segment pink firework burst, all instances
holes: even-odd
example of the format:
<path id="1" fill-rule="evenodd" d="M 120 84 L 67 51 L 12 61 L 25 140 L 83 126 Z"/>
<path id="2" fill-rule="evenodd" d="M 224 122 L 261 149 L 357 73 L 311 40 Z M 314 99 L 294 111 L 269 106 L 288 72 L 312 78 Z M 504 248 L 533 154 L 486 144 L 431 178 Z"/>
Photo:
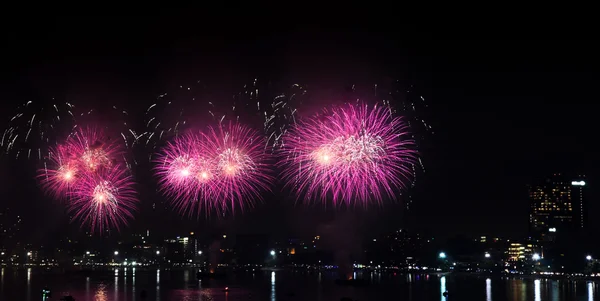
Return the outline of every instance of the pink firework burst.
<path id="1" fill-rule="evenodd" d="M 174 207 L 180 211 L 190 214 L 206 211 L 215 210 L 220 213 L 229 210 L 233 211 L 237 205 L 243 209 L 255 200 L 260 198 L 260 191 L 269 190 L 269 184 L 272 179 L 269 173 L 269 169 L 265 163 L 266 157 L 263 146 L 264 140 L 258 133 L 237 123 L 230 123 L 216 127 L 210 127 L 204 132 L 197 134 L 190 134 L 177 138 L 166 146 L 158 156 L 156 171 L 161 189 L 166 195 L 172 199 Z"/>
<path id="2" fill-rule="evenodd" d="M 117 158 L 121 152 L 119 145 L 110 141 L 105 137 L 101 131 L 93 129 L 80 129 L 68 137 L 65 142 L 49 150 L 49 164 L 39 171 L 39 177 L 45 190 L 52 196 L 59 199 L 65 198 L 82 177 L 88 176 L 98 172 L 101 170 L 113 168 Z"/>
<path id="3" fill-rule="evenodd" d="M 201 152 L 200 135 L 188 134 L 176 138 L 166 146 L 156 158 L 157 165 L 155 169 L 157 175 L 159 179 L 159 185 L 164 194 L 172 199 L 174 207 L 183 212 L 193 213 L 212 208 L 212 201 L 215 196 L 215 192 L 218 188 L 214 174 L 214 164 L 208 154 Z"/>
<path id="4" fill-rule="evenodd" d="M 131 176 L 127 174 L 127 169 L 123 168 L 102 169 L 96 173 L 87 173 L 82 177 L 78 179 L 78 183 L 71 192 L 71 201 L 68 205 L 68 211 L 74 214 L 74 218 L 82 221 L 83 225 L 87 224 L 92 233 L 96 232 L 100 233 L 111 228 L 120 229 L 120 226 L 125 225 L 132 216 L 137 206 L 138 201 L 137 196 Z"/>
<path id="5" fill-rule="evenodd" d="M 415 141 L 409 131 L 409 125 L 401 118 L 395 117 L 389 107 L 376 106 L 372 107 L 363 104 L 349 105 L 334 108 L 297 124 L 284 139 L 283 150 L 283 157 L 279 164 L 284 168 L 283 178 L 287 186 L 292 187 L 298 198 L 327 200 L 329 197 L 335 206 L 342 204 L 350 205 L 358 203 L 366 205 L 373 201 L 380 203 L 384 196 L 395 198 L 395 193 L 408 186 L 413 175 L 413 168 L 418 160 Z"/>
<path id="6" fill-rule="evenodd" d="M 217 200 L 223 210 L 233 210 L 237 204 L 242 210 L 247 205 L 252 205 L 254 200 L 261 199 L 261 192 L 270 190 L 270 184 L 272 180 L 269 167 L 266 163 L 267 159 L 264 149 L 264 138 L 255 131 L 239 124 L 231 122 L 217 127 L 210 127 L 202 136 L 202 150 L 208 154 L 215 164 L 215 171 L 219 186 L 217 193 Z"/>
<path id="7" fill-rule="evenodd" d="M 38 176 L 40 179 L 44 190 L 55 199 L 62 199 L 67 197 L 77 181 L 79 174 L 77 163 L 69 159 L 65 154 L 64 147 L 59 146 L 50 150 L 51 157 L 49 159 L 51 166 L 40 170 Z"/>
<path id="8" fill-rule="evenodd" d="M 67 139 L 67 148 L 70 152 L 71 158 L 78 163 L 79 167 L 82 171 L 93 173 L 103 168 L 111 168 L 113 164 L 115 164 L 117 158 L 122 152 L 121 145 L 112 141 L 100 130 L 87 128 L 88 129 L 80 129 Z"/>

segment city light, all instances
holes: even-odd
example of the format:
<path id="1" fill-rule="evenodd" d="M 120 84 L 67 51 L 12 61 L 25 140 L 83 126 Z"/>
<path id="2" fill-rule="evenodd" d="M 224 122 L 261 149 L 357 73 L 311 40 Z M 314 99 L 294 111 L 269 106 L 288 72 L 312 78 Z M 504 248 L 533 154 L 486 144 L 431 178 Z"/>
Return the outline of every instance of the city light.
<path id="1" fill-rule="evenodd" d="M 160 255 L 160 251 L 156 251 L 156 255 Z"/>
<path id="2" fill-rule="evenodd" d="M 556 228 L 549 228 L 549 232 L 556 232 Z"/>
<path id="3" fill-rule="evenodd" d="M 444 259 L 446 258 L 446 254 L 444 252 L 440 252 L 439 254 L 439 258 Z"/>
<path id="4" fill-rule="evenodd" d="M 584 186 L 586 185 L 585 181 L 572 181 L 572 185 L 575 186 Z"/>
<path id="5" fill-rule="evenodd" d="M 116 256 L 120 254 L 119 253 L 118 251 L 114 251 L 114 255 Z"/>
<path id="6" fill-rule="evenodd" d="M 32 256 L 32 252 L 27 252 L 27 256 Z"/>
<path id="7" fill-rule="evenodd" d="M 540 259 L 540 255 L 538 253 L 534 253 L 532 257 L 532 259 L 536 261 Z"/>
<path id="8" fill-rule="evenodd" d="M 270 253 L 271 256 L 275 256 L 276 252 L 273 250 L 271 250 Z"/>
<path id="9" fill-rule="evenodd" d="M 485 254 L 485 258 L 490 258 L 491 257 L 490 253 L 486 252 Z"/>
<path id="10" fill-rule="evenodd" d="M 202 255 L 202 251 L 198 251 L 198 255 Z"/>
<path id="11" fill-rule="evenodd" d="M 90 255 L 90 251 L 86 251 L 86 255 Z"/>
<path id="12" fill-rule="evenodd" d="M 586 260 L 590 261 L 591 259 L 592 261 L 592 256 L 591 255 L 587 255 L 586 258 Z"/>

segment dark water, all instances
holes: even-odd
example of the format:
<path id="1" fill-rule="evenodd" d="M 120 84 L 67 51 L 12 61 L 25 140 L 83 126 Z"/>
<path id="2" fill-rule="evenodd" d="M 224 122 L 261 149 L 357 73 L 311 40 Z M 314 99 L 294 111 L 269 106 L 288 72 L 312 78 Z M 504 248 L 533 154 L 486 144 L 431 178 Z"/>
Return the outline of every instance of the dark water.
<path id="1" fill-rule="evenodd" d="M 239 274 L 223 280 L 198 281 L 195 277 L 195 271 L 147 270 L 120 269 L 116 271 L 99 271 L 88 274 L 69 274 L 32 269 L 20 270 L 3 267 L 0 282 L 0 300 L 41 300 L 41 290 L 46 286 L 52 290 L 53 296 L 52 300 L 59 300 L 62 296 L 70 294 L 78 301 L 89 300 L 107 301 L 144 300 L 182 301 L 187 300 L 232 300 L 281 300 L 304 301 L 337 301 L 344 297 L 350 297 L 356 300 L 367 301 L 392 300 L 425 301 L 430 300 L 493 301 L 600 300 L 598 283 L 583 281 L 506 278 L 493 278 L 454 275 L 440 276 L 371 273 L 357 276 L 371 280 L 372 285 L 365 287 L 343 287 L 333 284 L 334 275 L 330 273 L 281 271 L 275 272 L 262 271 L 253 273 Z M 148 294 L 146 300 L 140 297 L 143 290 Z M 446 299 L 441 293 L 447 290 L 449 295 Z M 230 288 L 229 293 L 222 292 L 225 286 Z"/>

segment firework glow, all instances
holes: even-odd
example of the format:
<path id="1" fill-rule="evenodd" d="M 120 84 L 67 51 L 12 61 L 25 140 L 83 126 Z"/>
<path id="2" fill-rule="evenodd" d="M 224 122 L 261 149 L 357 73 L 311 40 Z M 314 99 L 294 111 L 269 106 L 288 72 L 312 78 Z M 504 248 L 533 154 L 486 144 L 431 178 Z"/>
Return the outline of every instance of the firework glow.
<path id="1" fill-rule="evenodd" d="M 252 206 L 255 200 L 261 199 L 261 191 L 268 191 L 272 178 L 269 174 L 269 167 L 265 164 L 267 159 L 263 147 L 264 140 L 258 133 L 240 124 L 232 122 L 209 128 L 202 132 L 180 136 L 166 146 L 157 157 L 156 172 L 162 192 L 171 199 L 174 207 L 181 212 L 191 215 L 214 210 L 221 214 L 227 211 L 234 211 L 236 207 L 243 209 L 248 206 Z"/>
<path id="2" fill-rule="evenodd" d="M 74 218 L 81 221 L 82 225 L 87 225 L 92 233 L 100 233 L 113 228 L 119 230 L 122 225 L 126 225 L 129 219 L 133 217 L 133 213 L 136 209 L 137 201 L 136 192 L 133 187 L 134 183 L 131 177 L 127 173 L 127 169 L 119 169 L 113 168 L 100 171 L 96 173 L 87 173 L 84 177 L 80 178 L 78 183 L 71 192 L 71 200 L 68 207 L 69 212 L 74 213 Z"/>
<path id="3" fill-rule="evenodd" d="M 94 232 L 102 232 L 123 227 L 132 216 L 138 202 L 132 176 L 135 169 L 151 166 L 158 181 L 158 188 L 176 211 L 189 216 L 232 213 L 253 207 L 271 187 L 275 170 L 279 170 L 286 189 L 291 189 L 298 199 L 343 205 L 381 204 L 385 199 L 394 199 L 416 183 L 417 173 L 425 170 L 417 151 L 419 143 L 432 128 L 418 113 L 427 106 L 423 97 L 415 98 L 412 86 L 405 90 L 400 83 L 387 83 L 383 86 L 348 87 L 343 91 L 333 90 L 332 99 L 373 99 L 381 105 L 368 106 L 363 103 L 343 104 L 329 103 L 331 108 L 309 118 L 299 118 L 298 108 L 321 106 L 320 99 L 314 99 L 315 92 L 304 85 L 266 81 L 253 79 L 231 93 L 212 90 L 200 81 L 180 85 L 160 95 L 142 111 L 134 114 L 116 106 L 91 109 L 87 103 L 84 108 L 67 101 L 28 101 L 17 107 L 0 136 L 0 156 L 10 156 L 21 163 L 25 160 L 35 162 L 38 180 L 46 194 L 56 200 L 75 216 L 77 221 Z M 110 136 L 106 132 L 94 126 L 110 122 Z M 271 156 L 279 159 L 276 165 L 270 163 Z M 214 126 L 206 128 L 205 120 Z M 331 93 L 329 88 L 318 93 Z"/>
<path id="4" fill-rule="evenodd" d="M 350 205 L 359 204 L 366 205 L 372 202 L 380 203 L 384 197 L 395 198 L 395 194 L 410 185 L 414 167 L 418 160 L 415 141 L 409 131 L 409 126 L 402 118 L 394 116 L 390 108 L 386 106 L 378 106 L 370 107 L 364 104 L 348 105 L 337 107 L 298 123 L 284 140 L 282 159 L 279 164 L 284 168 L 283 178 L 287 185 L 293 189 L 298 198 L 326 200 L 330 199 L 334 206 L 342 204 Z"/>
<path id="5" fill-rule="evenodd" d="M 46 192 L 54 198 L 66 201 L 68 210 L 74 212 L 77 218 L 89 224 L 92 231 L 103 231 L 111 227 L 119 228 L 131 214 L 136 201 L 134 190 L 131 188 L 133 184 L 131 177 L 127 175 L 128 170 L 124 164 L 118 164 L 117 160 L 122 154 L 120 144 L 110 141 L 101 131 L 94 129 L 79 129 L 67 138 L 65 142 L 50 149 L 48 162 L 38 175 Z"/>

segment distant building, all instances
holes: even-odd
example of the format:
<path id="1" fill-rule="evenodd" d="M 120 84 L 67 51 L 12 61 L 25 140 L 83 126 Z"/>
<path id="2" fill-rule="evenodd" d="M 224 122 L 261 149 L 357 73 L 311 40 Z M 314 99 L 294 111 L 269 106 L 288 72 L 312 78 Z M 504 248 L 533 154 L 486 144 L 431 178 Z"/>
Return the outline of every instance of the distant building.
<path id="1" fill-rule="evenodd" d="M 375 238 L 366 244 L 365 249 L 366 260 L 369 261 L 383 262 L 396 265 L 406 264 L 408 261 L 413 262 L 419 259 L 427 245 L 431 242 L 431 239 L 426 238 L 419 233 L 407 231 L 406 229 L 399 229 L 395 231 Z"/>
<path id="2" fill-rule="evenodd" d="M 532 258 L 536 248 L 535 244 L 530 243 L 524 244 L 513 242 L 508 247 L 506 252 L 507 254 L 507 261 L 514 262 L 525 261 Z"/>
<path id="3" fill-rule="evenodd" d="M 190 242 L 194 239 L 190 239 L 190 237 L 179 237 L 164 240 L 165 242 L 165 258 L 174 262 L 183 263 L 187 263 L 194 258 L 193 248 L 194 244 Z"/>
<path id="4" fill-rule="evenodd" d="M 547 178 L 544 182 L 537 185 L 531 185 L 529 189 L 530 211 L 530 230 L 535 237 L 551 237 L 559 233 L 566 232 L 579 231 L 586 227 L 587 220 L 586 216 L 587 210 L 587 206 L 585 202 L 584 194 L 586 182 L 584 176 L 570 178 L 558 173 Z"/>

